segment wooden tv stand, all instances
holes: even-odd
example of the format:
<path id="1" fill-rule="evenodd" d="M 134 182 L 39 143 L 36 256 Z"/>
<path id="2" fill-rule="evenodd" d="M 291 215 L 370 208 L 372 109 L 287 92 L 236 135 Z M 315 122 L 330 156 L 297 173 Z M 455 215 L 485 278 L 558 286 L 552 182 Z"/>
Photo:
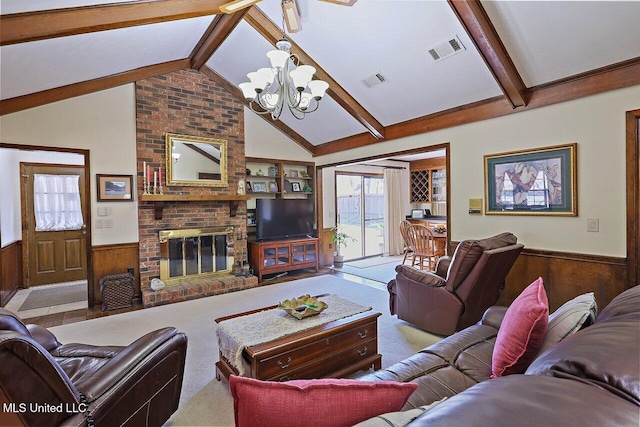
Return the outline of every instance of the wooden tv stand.
<path id="1" fill-rule="evenodd" d="M 295 238 L 282 240 L 264 241 L 249 241 L 248 244 L 250 265 L 254 272 L 258 277 L 258 281 L 262 283 L 262 276 L 265 274 L 277 273 L 306 268 L 314 268 L 318 273 L 319 265 L 319 239 L 314 237 L 304 238 Z"/>

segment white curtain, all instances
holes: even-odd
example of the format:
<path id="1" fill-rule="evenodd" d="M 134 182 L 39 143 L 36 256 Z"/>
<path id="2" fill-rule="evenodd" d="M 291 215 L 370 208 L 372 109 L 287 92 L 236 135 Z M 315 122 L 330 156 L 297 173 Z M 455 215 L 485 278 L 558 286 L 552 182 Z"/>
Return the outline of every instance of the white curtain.
<path id="1" fill-rule="evenodd" d="M 34 174 L 34 208 L 36 223 L 36 227 L 35 231 L 53 231 L 76 230 L 81 229 L 84 223 L 82 215 L 81 204 L 79 189 L 79 175 L 60 175 Z"/>
<path id="2" fill-rule="evenodd" d="M 404 246 L 402 237 L 399 231 L 399 224 L 404 219 L 403 212 L 403 202 L 402 193 L 403 189 L 402 184 L 402 171 L 395 169 L 384 169 L 384 181 L 385 213 L 384 217 L 385 221 L 385 255 L 398 255 L 403 253 Z"/>

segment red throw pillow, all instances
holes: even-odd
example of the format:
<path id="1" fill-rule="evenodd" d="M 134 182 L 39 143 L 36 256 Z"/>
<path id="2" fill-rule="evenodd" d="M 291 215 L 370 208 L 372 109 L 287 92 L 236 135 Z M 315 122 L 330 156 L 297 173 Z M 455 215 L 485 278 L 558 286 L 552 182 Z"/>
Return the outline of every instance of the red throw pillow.
<path id="1" fill-rule="evenodd" d="M 297 427 L 307 425 L 321 425 L 325 427 L 351 426 L 368 419 L 387 412 L 399 411 L 416 388 L 418 384 L 387 381 L 369 382 L 346 379 L 295 380 L 286 382 L 272 382 L 231 375 L 229 383 L 234 402 L 234 411 L 236 427 L 272 426 L 283 427 Z"/>
<path id="2" fill-rule="evenodd" d="M 533 360 L 541 347 L 547 329 L 549 313 L 548 301 L 541 276 L 526 288 L 514 301 L 507 310 L 498 333 L 492 356 L 492 378 L 523 372 Z"/>

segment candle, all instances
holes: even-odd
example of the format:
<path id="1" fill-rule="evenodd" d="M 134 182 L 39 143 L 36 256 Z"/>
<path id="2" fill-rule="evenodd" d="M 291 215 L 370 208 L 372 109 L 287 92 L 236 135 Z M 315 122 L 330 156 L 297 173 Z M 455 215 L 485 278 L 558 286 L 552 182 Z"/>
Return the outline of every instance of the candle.
<path id="1" fill-rule="evenodd" d="M 151 169 L 150 165 L 147 165 L 147 181 L 150 185 L 151 179 Z"/>
<path id="2" fill-rule="evenodd" d="M 163 168 L 159 167 L 159 180 L 161 186 L 162 184 L 162 169 Z"/>
<path id="3" fill-rule="evenodd" d="M 157 185 L 157 171 L 154 171 L 154 189 Z"/>
<path id="4" fill-rule="evenodd" d="M 143 183 L 146 182 L 146 161 L 144 161 L 143 164 Z"/>

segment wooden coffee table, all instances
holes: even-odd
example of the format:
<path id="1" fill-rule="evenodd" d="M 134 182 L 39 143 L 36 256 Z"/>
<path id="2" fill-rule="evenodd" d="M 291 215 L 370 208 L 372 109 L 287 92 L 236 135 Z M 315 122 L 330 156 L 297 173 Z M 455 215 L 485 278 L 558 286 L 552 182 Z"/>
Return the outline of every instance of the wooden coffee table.
<path id="1" fill-rule="evenodd" d="M 374 311 L 368 311 L 334 321 L 262 344 L 246 347 L 242 353 L 249 366 L 245 376 L 262 380 L 283 381 L 296 379 L 335 378 L 344 377 L 360 370 L 380 369 L 382 356 L 378 354 L 377 331 L 377 318 L 382 314 Z M 216 378 L 228 380 L 231 374 L 238 375 L 238 370 L 220 354 L 216 367 Z M 217 323 L 229 319 L 277 307 L 273 306 L 216 319 Z"/>

